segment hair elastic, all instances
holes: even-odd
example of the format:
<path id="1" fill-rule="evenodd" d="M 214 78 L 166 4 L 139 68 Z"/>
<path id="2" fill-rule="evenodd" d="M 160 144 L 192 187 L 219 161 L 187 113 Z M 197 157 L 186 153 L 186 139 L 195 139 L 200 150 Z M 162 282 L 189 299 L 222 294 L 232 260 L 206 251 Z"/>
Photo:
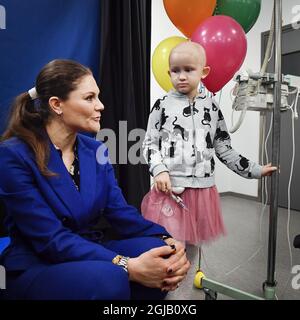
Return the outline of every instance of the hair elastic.
<path id="1" fill-rule="evenodd" d="M 28 89 L 28 93 L 32 100 L 38 99 L 37 98 L 37 92 L 35 87 L 31 88 L 29 91 Z"/>

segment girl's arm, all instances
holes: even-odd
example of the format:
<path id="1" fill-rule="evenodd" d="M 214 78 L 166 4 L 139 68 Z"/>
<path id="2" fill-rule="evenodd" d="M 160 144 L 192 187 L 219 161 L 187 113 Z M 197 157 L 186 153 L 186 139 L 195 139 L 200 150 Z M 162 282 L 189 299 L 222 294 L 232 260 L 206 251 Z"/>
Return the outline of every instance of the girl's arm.
<path id="1" fill-rule="evenodd" d="M 220 109 L 219 110 L 219 118 L 217 122 L 216 133 L 214 139 L 214 148 L 217 156 L 219 160 L 223 163 L 231 170 L 243 177 L 249 179 L 254 178 L 258 179 L 262 177 L 263 170 L 262 166 L 248 159 L 233 149 L 231 145 L 231 139 L 229 134 L 227 128 L 224 118 Z"/>
<path id="2" fill-rule="evenodd" d="M 169 171 L 163 162 L 161 151 L 160 140 L 161 112 L 160 99 L 158 99 L 154 105 L 150 113 L 148 123 L 147 130 L 143 144 L 143 154 L 145 159 L 149 166 L 149 171 L 152 176 L 156 176 L 160 173 Z"/>

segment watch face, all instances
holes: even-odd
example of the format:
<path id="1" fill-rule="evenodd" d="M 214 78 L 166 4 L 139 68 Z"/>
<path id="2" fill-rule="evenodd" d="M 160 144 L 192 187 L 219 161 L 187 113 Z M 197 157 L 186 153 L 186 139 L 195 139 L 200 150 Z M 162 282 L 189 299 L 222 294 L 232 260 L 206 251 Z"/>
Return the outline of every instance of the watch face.
<path id="1" fill-rule="evenodd" d="M 118 255 L 117 256 L 113 258 L 112 262 L 115 264 L 118 264 L 122 257 L 123 256 Z"/>

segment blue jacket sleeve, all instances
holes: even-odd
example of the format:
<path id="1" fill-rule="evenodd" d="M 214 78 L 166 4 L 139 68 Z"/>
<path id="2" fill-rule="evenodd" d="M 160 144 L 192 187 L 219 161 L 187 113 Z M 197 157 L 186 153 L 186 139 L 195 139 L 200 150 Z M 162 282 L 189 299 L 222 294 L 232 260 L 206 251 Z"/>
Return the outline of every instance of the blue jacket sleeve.
<path id="1" fill-rule="evenodd" d="M 117 253 L 107 249 L 100 245 L 86 240 L 69 229 L 65 227 L 53 211 L 37 187 L 32 175 L 31 169 L 17 152 L 5 146 L 0 146 L 0 165 L 1 169 L 0 190 L 0 195 L 4 200 L 5 204 L 8 209 L 8 213 L 12 221 L 35 252 L 47 261 L 54 263 L 58 263 L 70 261 L 89 260 L 98 260 L 111 261 Z"/>
<path id="2" fill-rule="evenodd" d="M 144 218 L 135 207 L 128 205 L 122 194 L 121 190 L 118 186 L 114 175 L 114 171 L 112 166 L 108 162 L 107 167 L 107 178 L 109 186 L 107 204 L 105 211 L 105 215 L 108 220 L 116 229 L 121 236 L 125 237 L 148 236 L 160 234 L 168 235 L 168 233 L 163 227 Z"/>

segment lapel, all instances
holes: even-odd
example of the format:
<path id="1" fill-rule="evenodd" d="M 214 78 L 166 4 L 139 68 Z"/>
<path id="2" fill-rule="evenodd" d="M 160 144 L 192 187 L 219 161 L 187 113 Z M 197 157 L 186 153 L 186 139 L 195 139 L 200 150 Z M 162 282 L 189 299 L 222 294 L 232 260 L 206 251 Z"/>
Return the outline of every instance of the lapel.
<path id="1" fill-rule="evenodd" d="M 95 190 L 96 178 L 96 165 L 93 151 L 87 148 L 81 138 L 77 135 L 78 143 L 78 152 L 80 176 L 80 193 L 76 188 L 73 181 L 62 160 L 58 152 L 55 148 L 51 141 L 49 141 L 50 149 L 50 153 L 48 167 L 50 170 L 58 174 L 60 176 L 47 178 L 50 184 L 59 198 L 63 202 L 70 212 L 70 214 L 74 217 L 75 221 L 81 220 L 88 217 L 88 212 L 93 203 Z"/>
<path id="2" fill-rule="evenodd" d="M 67 208 L 76 221 L 76 217 L 79 217 L 83 204 L 80 195 L 75 186 L 70 175 L 65 166 L 60 156 L 59 152 L 55 149 L 54 145 L 50 141 L 49 146 L 50 144 L 50 153 L 48 166 L 49 170 L 58 174 L 58 176 L 50 177 L 49 176 L 48 180 L 51 186 L 57 195 Z"/>
<path id="3" fill-rule="evenodd" d="M 90 210 L 94 204 L 94 200 L 96 191 L 96 154 L 94 151 L 87 147 L 80 135 L 77 136 L 78 144 L 78 156 L 79 160 L 80 180 L 80 192 L 82 200 L 86 210 Z"/>

